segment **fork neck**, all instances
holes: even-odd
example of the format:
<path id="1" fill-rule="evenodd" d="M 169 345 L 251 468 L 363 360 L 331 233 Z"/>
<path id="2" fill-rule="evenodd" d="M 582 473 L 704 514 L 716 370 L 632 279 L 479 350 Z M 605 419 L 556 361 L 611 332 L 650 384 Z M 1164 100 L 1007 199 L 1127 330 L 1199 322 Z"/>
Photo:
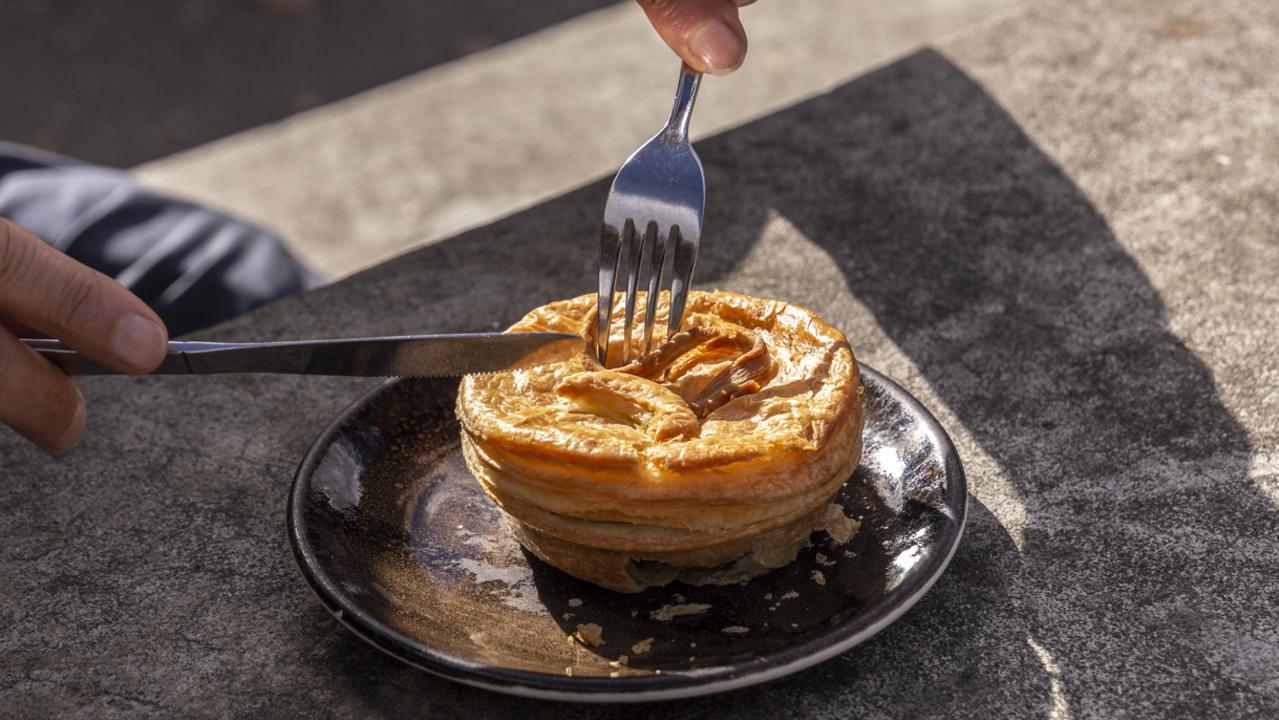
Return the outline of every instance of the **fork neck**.
<path id="1" fill-rule="evenodd" d="M 682 66 L 673 107 L 670 116 L 662 134 L 669 141 L 682 143 L 687 142 L 690 119 L 702 76 L 702 74 L 692 69 L 686 62 Z"/>

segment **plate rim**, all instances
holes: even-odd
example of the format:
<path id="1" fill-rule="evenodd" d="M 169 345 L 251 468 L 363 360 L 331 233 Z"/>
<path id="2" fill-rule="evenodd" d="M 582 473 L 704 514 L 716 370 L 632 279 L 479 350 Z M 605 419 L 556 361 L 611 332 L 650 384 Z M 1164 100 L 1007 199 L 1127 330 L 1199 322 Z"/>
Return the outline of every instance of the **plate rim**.
<path id="1" fill-rule="evenodd" d="M 309 587 L 329 613 L 355 635 L 386 654 L 419 670 L 470 686 L 521 697 L 576 702 L 647 702 L 709 695 L 775 680 L 824 662 L 864 642 L 901 617 L 923 598 L 947 569 L 963 537 L 967 521 L 969 499 L 966 478 L 959 455 L 950 436 L 927 408 L 896 382 L 871 367 L 859 362 L 860 373 L 885 387 L 894 400 L 903 404 L 939 440 L 948 478 L 952 477 L 944 502 L 958 514 L 955 530 L 942 557 L 933 560 L 925 575 L 881 615 L 858 627 L 861 613 L 815 639 L 754 660 L 669 674 L 609 678 L 568 676 L 476 663 L 438 650 L 394 630 L 363 610 L 323 569 L 302 528 L 306 505 L 305 482 L 311 478 L 326 450 L 347 422 L 376 398 L 406 380 L 394 377 L 372 388 L 343 409 L 312 442 L 294 474 L 288 497 L 287 532 L 296 564 Z"/>

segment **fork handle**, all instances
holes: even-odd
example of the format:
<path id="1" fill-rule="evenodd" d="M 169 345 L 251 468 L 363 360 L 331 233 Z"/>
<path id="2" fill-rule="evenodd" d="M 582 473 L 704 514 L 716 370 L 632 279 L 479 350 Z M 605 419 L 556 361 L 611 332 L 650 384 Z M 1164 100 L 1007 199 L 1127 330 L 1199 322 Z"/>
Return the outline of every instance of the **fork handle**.
<path id="1" fill-rule="evenodd" d="M 700 84 L 702 73 L 695 71 L 687 63 L 683 63 L 681 69 L 676 95 L 670 117 L 662 133 L 668 141 L 679 143 L 687 143 L 689 125 L 694 104 Z"/>

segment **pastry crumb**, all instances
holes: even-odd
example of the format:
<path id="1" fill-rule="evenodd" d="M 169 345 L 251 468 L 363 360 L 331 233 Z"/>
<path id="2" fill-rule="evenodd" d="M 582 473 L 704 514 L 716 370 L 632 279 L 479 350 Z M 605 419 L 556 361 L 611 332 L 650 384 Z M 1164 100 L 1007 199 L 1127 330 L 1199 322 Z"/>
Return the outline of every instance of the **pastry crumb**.
<path id="1" fill-rule="evenodd" d="M 650 613 L 651 618 L 658 621 L 668 621 L 674 617 L 686 615 L 702 614 L 713 606 L 706 604 L 690 603 L 686 604 L 666 605 Z"/>
<path id="2" fill-rule="evenodd" d="M 581 606 L 584 602 L 579 598 L 571 598 L 567 601 L 569 607 L 576 608 Z"/>
<path id="3" fill-rule="evenodd" d="M 697 643 L 695 642 L 690 642 L 690 648 L 695 648 L 697 647 Z"/>
<path id="4" fill-rule="evenodd" d="M 781 596 L 781 600 L 784 600 L 797 598 L 800 596 L 798 592 L 791 590 L 793 591 L 789 591 Z"/>
<path id="5" fill-rule="evenodd" d="M 813 581 L 822 586 L 826 585 L 826 579 L 823 573 L 819 570 L 813 570 L 812 577 Z"/>
<path id="6" fill-rule="evenodd" d="M 749 628 L 741 626 L 731 626 L 722 628 L 721 632 L 727 634 L 745 634 L 749 632 Z"/>
<path id="7" fill-rule="evenodd" d="M 654 638 L 649 637 L 634 644 L 631 648 L 633 653 L 637 655 L 642 655 L 648 653 L 651 649 Z"/>
<path id="8" fill-rule="evenodd" d="M 764 598 L 766 600 L 772 600 L 773 596 L 773 593 L 765 593 Z"/>
<path id="9" fill-rule="evenodd" d="M 573 670 L 571 666 L 566 666 L 564 672 L 566 676 L 572 677 L 573 675 Z"/>
<path id="10" fill-rule="evenodd" d="M 619 677 L 620 673 L 617 671 L 610 671 L 609 673 L 609 677 L 611 678 L 615 678 Z"/>
<path id="11" fill-rule="evenodd" d="M 629 657 L 624 654 L 619 655 L 617 662 L 622 666 L 627 666 L 629 661 Z"/>
<path id="12" fill-rule="evenodd" d="M 566 612 L 562 615 L 562 620 L 569 621 L 575 617 L 574 613 Z"/>
<path id="13" fill-rule="evenodd" d="M 578 640 L 593 647 L 597 647 L 603 643 L 601 626 L 595 623 L 577 624 L 577 629 L 574 635 Z"/>
<path id="14" fill-rule="evenodd" d="M 634 618 L 635 617 L 637 617 L 638 611 L 637 609 L 632 609 L 630 613 L 630 616 Z"/>
<path id="15" fill-rule="evenodd" d="M 825 530 L 831 538 L 833 545 L 837 546 L 845 544 L 856 534 L 860 527 L 859 521 L 846 515 L 842 506 L 836 503 L 831 503 L 827 507 L 819 527 Z"/>

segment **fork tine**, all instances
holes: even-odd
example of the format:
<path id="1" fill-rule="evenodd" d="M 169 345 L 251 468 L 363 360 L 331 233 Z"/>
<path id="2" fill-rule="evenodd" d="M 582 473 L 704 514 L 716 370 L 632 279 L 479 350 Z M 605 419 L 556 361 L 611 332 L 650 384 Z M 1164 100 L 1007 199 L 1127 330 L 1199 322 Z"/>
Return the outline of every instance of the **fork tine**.
<path id="1" fill-rule="evenodd" d="M 614 301 L 614 284 L 620 258 L 620 230 L 606 223 L 602 225 L 600 244 L 600 256 L 597 301 L 597 358 L 601 365 L 607 366 L 609 327 Z"/>
<path id="2" fill-rule="evenodd" d="M 639 237 L 634 224 L 629 219 L 622 237 L 621 254 L 626 263 L 625 305 L 622 332 L 623 343 L 622 354 L 622 363 L 630 362 L 633 325 L 638 285 L 641 281 L 642 265 L 641 267 L 643 241 Z M 654 224 L 650 221 L 650 227 Z"/>
<path id="3" fill-rule="evenodd" d="M 669 272 L 664 273 L 667 247 L 666 237 L 658 233 L 658 227 L 655 221 L 649 222 L 643 247 L 647 254 L 641 259 L 646 272 L 646 302 L 643 335 L 642 355 L 652 351 L 652 336 L 663 275 L 669 275 Z"/>
<path id="4" fill-rule="evenodd" d="M 698 252 L 700 237 L 685 237 L 681 232 L 679 226 L 675 225 L 671 229 L 667 244 L 672 247 L 675 253 L 674 267 L 672 280 L 668 321 L 668 337 L 675 335 L 681 327 L 684 311 Z"/>

